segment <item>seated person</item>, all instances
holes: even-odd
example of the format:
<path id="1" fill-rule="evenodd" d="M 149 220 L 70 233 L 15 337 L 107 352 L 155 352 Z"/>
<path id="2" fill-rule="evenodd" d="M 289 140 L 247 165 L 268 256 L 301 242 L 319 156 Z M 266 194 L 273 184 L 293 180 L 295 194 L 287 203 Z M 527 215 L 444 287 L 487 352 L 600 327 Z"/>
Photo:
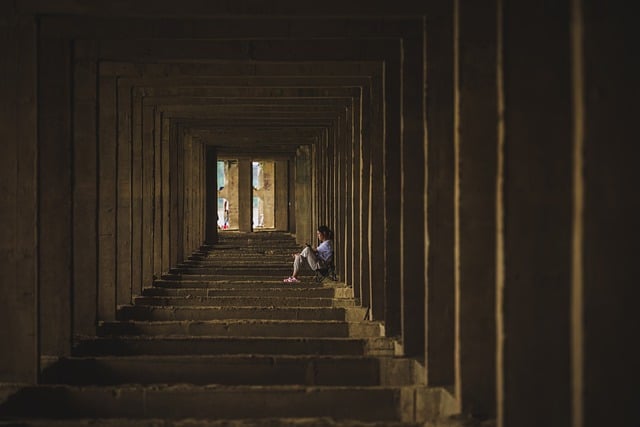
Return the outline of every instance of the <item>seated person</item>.
<path id="1" fill-rule="evenodd" d="M 317 236 L 320 244 L 315 250 L 308 244 L 299 254 L 293 254 L 294 259 L 293 266 L 293 275 L 283 280 L 286 283 L 296 283 L 300 281 L 297 278 L 298 273 L 303 264 L 303 260 L 306 260 L 311 269 L 315 271 L 328 265 L 331 261 L 333 256 L 332 232 L 327 226 L 323 225 L 317 228 Z"/>

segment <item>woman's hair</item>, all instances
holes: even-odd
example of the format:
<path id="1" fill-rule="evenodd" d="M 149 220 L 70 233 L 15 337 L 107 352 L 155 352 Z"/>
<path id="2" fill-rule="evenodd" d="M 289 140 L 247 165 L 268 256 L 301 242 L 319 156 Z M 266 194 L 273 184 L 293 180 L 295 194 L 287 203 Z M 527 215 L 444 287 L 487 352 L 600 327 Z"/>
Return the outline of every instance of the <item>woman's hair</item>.
<path id="1" fill-rule="evenodd" d="M 326 238 L 331 239 L 333 238 L 333 233 L 329 227 L 325 225 L 322 225 L 318 227 L 317 231 L 323 234 Z"/>

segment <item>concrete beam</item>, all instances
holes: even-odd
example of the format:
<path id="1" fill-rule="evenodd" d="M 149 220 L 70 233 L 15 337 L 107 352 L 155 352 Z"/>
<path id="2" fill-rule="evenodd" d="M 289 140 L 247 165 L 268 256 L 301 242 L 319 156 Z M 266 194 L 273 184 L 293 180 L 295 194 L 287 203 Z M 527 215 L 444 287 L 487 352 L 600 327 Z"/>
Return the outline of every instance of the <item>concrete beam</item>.
<path id="1" fill-rule="evenodd" d="M 382 64 L 377 60 L 365 61 L 344 61 L 325 60 L 321 61 L 288 62 L 276 61 L 256 61 L 184 62 L 141 63 L 113 61 L 102 61 L 100 65 L 100 73 L 118 75 L 124 80 L 145 78 L 158 80 L 217 77 L 227 76 L 248 78 L 273 76 L 278 77 L 305 76 L 345 77 L 366 76 L 373 78 L 380 78 L 383 73 Z M 81 46 L 93 43 L 88 40 L 76 40 L 76 46 Z"/>
<path id="2" fill-rule="evenodd" d="M 381 61 L 392 52 L 401 51 L 401 39 L 397 36 L 383 36 L 372 39 L 352 39 L 353 35 L 342 38 L 316 39 L 306 37 L 293 40 L 289 39 L 262 39 L 258 40 L 236 39 L 215 40 L 215 39 L 139 40 L 135 43 L 125 39 L 101 40 L 100 57 L 107 61 L 128 61 L 140 63 L 146 63 L 159 60 L 177 62 L 185 60 L 208 60 L 214 55 L 217 60 L 232 61 L 286 61 L 293 63 L 304 61 L 335 61 L 339 60 L 356 61 Z"/>
<path id="3" fill-rule="evenodd" d="M 196 19 L 181 18 L 177 19 L 163 19 L 159 26 L 158 21 L 148 19 L 149 15 L 145 13 L 142 19 L 128 19 L 119 14 L 110 18 L 96 17 L 89 19 L 86 14 L 82 17 L 60 14 L 41 17 L 42 34 L 56 34 L 62 37 L 82 39 L 149 39 L 161 34 L 164 39 L 177 38 L 185 38 L 185 28 L 189 28 L 188 37 L 195 39 L 223 39 L 227 38 L 246 39 L 274 39 L 293 40 L 303 38 L 375 38 L 383 35 L 406 38 L 419 36 L 423 16 L 406 16 L 402 18 L 391 18 L 387 15 L 383 20 L 378 16 L 362 17 L 360 12 L 357 20 L 342 16 L 322 17 L 317 16 L 271 17 L 267 20 L 258 17 L 244 16 L 242 20 L 235 18 L 224 18 L 202 19 L 203 14 Z"/>

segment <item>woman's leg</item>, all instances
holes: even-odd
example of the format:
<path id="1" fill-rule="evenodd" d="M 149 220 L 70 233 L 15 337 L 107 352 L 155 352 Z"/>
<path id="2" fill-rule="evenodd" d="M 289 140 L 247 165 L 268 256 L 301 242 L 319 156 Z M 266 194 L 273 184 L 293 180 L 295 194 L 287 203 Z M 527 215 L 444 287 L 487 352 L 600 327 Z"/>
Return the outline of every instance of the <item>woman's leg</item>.
<path id="1" fill-rule="evenodd" d="M 302 254 L 297 254 L 294 259 L 293 266 L 293 273 L 292 277 L 296 278 L 297 275 L 299 270 L 302 266 L 303 262 L 303 259 Z"/>
<path id="2" fill-rule="evenodd" d="M 296 278 L 299 271 L 303 264 L 305 259 L 309 265 L 311 269 L 315 271 L 319 267 L 318 260 L 314 252 L 309 247 L 305 247 L 300 254 L 296 254 L 294 257 L 293 268 L 293 273 L 292 277 Z"/>
<path id="3" fill-rule="evenodd" d="M 315 253 L 311 248 L 307 247 L 305 247 L 301 253 L 300 256 L 306 258 L 309 265 L 311 269 L 315 271 L 319 268 L 319 261 Z"/>

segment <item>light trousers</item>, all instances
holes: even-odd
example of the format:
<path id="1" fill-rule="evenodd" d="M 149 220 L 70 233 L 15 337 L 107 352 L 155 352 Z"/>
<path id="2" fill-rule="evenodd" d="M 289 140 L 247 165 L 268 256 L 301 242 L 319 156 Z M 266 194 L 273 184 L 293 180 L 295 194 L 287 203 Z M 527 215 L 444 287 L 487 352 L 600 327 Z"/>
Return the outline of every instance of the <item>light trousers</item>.
<path id="1" fill-rule="evenodd" d="M 301 252 L 301 253 L 296 255 L 293 264 L 293 276 L 296 276 L 299 270 L 303 265 L 305 259 L 312 270 L 316 270 L 322 266 L 322 261 L 318 259 L 315 253 L 311 248 L 307 246 Z"/>

